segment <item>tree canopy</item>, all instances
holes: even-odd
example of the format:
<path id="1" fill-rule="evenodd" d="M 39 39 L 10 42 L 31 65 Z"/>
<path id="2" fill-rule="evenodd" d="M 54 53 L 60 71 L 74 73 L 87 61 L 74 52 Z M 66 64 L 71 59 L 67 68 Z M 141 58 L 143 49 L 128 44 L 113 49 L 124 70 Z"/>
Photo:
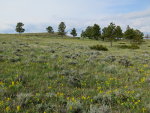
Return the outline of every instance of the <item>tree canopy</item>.
<path id="1" fill-rule="evenodd" d="M 18 22 L 16 26 L 16 30 L 15 28 L 16 32 L 21 33 L 22 33 L 26 30 L 22 27 L 25 25 L 21 22 Z"/>
<path id="2" fill-rule="evenodd" d="M 76 29 L 74 28 L 73 28 L 70 34 L 74 37 L 78 36 L 77 35 Z"/>
<path id="3" fill-rule="evenodd" d="M 66 30 L 65 32 L 66 26 L 64 22 L 61 22 L 58 27 L 58 34 L 62 36 L 62 38 L 65 34 L 66 36 Z"/>
<path id="4" fill-rule="evenodd" d="M 136 29 L 130 28 L 129 25 L 124 33 L 124 38 L 129 40 L 133 42 L 137 42 L 140 43 L 143 38 L 144 38 L 144 34 L 139 30 L 134 30 Z"/>
<path id="5" fill-rule="evenodd" d="M 98 40 L 100 38 L 101 34 L 101 29 L 99 25 L 98 24 L 94 24 L 94 26 L 88 26 L 85 31 L 82 31 L 81 36 L 88 37 L 88 38 Z"/>
<path id="6" fill-rule="evenodd" d="M 48 33 L 54 33 L 54 31 L 52 27 L 50 26 L 49 25 L 46 29 Z"/>

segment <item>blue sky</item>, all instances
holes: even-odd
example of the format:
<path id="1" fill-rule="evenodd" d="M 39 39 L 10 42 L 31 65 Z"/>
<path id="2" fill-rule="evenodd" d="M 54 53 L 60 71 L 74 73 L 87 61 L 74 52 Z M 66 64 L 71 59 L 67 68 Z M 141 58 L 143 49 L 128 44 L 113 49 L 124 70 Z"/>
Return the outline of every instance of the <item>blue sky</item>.
<path id="1" fill-rule="evenodd" d="M 95 23 L 99 24 L 102 27 L 107 26 L 110 22 L 114 22 L 116 25 L 120 25 L 124 30 L 128 24 L 129 25 L 134 28 L 139 29 L 145 33 L 150 32 L 150 0 L 0 0 L 0 33 L 15 33 L 14 29 L 17 22 L 23 22 L 25 25 L 26 32 L 45 32 L 45 28 L 50 25 L 57 31 L 57 27 L 60 22 L 63 21 L 66 23 L 68 31 L 74 27 L 76 27 L 77 28 L 79 32 L 86 27 Z"/>

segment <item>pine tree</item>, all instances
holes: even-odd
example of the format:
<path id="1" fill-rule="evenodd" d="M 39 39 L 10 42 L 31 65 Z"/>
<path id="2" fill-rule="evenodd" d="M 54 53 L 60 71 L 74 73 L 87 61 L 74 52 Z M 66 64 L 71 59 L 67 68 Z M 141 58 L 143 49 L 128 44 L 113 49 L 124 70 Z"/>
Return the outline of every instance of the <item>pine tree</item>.
<path id="1" fill-rule="evenodd" d="M 64 22 L 61 22 L 59 25 L 58 30 L 58 34 L 62 36 L 62 38 L 65 34 L 66 36 L 65 28 L 66 30 L 66 26 Z"/>
<path id="2" fill-rule="evenodd" d="M 53 28 L 50 26 L 49 25 L 46 29 L 48 33 L 54 33 Z"/>
<path id="3" fill-rule="evenodd" d="M 116 28 L 116 38 L 122 39 L 121 38 L 123 37 L 123 33 L 121 28 L 122 27 L 118 26 Z"/>
<path id="4" fill-rule="evenodd" d="M 92 29 L 92 37 L 96 40 L 98 40 L 99 39 L 101 35 L 101 31 L 99 30 L 101 30 L 99 25 L 95 24 L 94 25 Z"/>
<path id="5" fill-rule="evenodd" d="M 140 30 L 135 30 L 132 28 L 127 27 L 127 28 L 124 34 L 125 39 L 127 39 L 131 41 L 129 42 L 136 43 L 141 43 L 143 39 L 144 35 Z"/>
<path id="6" fill-rule="evenodd" d="M 113 41 L 116 37 L 116 25 L 113 23 L 109 23 L 111 24 L 107 27 L 106 34 L 107 37 L 110 42 L 111 48 L 112 46 Z"/>
<path id="7" fill-rule="evenodd" d="M 76 29 L 74 28 L 73 28 L 70 34 L 74 37 L 78 36 L 77 35 Z"/>
<path id="8" fill-rule="evenodd" d="M 18 32 L 19 34 L 24 32 L 26 30 L 22 27 L 25 25 L 21 22 L 18 22 L 16 26 L 16 30 L 15 28 L 16 32 Z"/>

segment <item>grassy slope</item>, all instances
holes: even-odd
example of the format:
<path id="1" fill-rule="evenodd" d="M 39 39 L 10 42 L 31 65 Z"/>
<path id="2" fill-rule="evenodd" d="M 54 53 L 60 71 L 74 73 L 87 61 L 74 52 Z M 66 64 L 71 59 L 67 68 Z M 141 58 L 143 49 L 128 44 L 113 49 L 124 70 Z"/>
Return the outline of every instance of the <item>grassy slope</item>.
<path id="1" fill-rule="evenodd" d="M 120 42 L 115 42 L 113 47 L 111 49 L 108 42 L 103 42 L 90 40 L 68 39 L 61 39 L 56 35 L 49 38 L 47 35 L 27 34 L 20 37 L 16 35 L 0 35 L 0 112 L 26 112 L 33 113 L 37 112 L 58 113 L 78 113 L 82 112 L 87 113 L 100 113 L 106 111 L 116 113 L 136 113 L 149 112 L 150 108 L 150 93 L 149 89 L 150 83 L 150 46 L 150 41 L 146 40 L 144 44 L 139 47 L 141 48 L 137 50 L 121 49 L 117 48 L 117 45 L 120 45 Z M 107 52 L 101 52 L 90 50 L 88 46 L 102 44 L 108 47 L 109 51 Z M 129 63 L 133 65 L 126 67 Z"/>

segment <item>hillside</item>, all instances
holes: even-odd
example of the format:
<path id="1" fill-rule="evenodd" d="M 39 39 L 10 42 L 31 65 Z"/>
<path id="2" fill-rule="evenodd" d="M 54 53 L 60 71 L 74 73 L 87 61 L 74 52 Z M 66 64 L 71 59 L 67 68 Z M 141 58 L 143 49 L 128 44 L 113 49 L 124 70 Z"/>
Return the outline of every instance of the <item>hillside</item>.
<path id="1" fill-rule="evenodd" d="M 1 34 L 0 37 L 0 113 L 8 113 L 6 112 L 15 113 L 53 113 L 150 113 L 150 89 L 149 91 L 150 83 L 150 40 L 145 40 L 141 46 L 140 44 L 140 49 L 122 49 L 118 46 L 128 44 L 130 43 L 126 41 L 116 41 L 111 48 L 109 42 L 105 42 L 86 39 L 81 39 L 65 38 L 63 39 L 56 34 L 52 35 L 43 33 L 39 34 L 22 34 L 20 37 L 16 34 Z M 101 44 L 107 47 L 109 51 L 100 51 L 92 50 L 88 47 L 97 44 Z"/>

